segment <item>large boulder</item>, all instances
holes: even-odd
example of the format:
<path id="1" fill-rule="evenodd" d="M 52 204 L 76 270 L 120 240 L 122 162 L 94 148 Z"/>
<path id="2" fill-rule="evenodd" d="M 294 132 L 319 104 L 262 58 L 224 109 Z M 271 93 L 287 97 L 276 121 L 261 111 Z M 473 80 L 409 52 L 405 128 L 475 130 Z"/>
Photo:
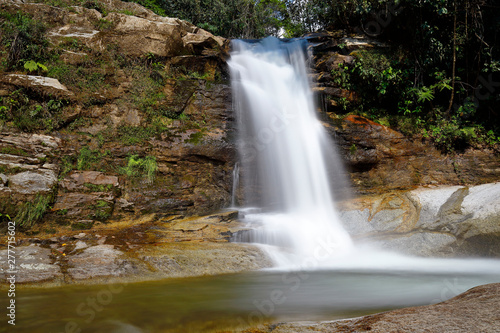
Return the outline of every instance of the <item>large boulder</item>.
<path id="1" fill-rule="evenodd" d="M 72 99 L 75 95 L 70 91 L 56 79 L 40 76 L 27 75 L 19 74 L 8 74 L 0 77 L 0 84 L 13 86 L 17 88 L 21 87 L 37 93 L 43 96 L 48 97 L 53 97 L 63 99 Z"/>
<path id="2" fill-rule="evenodd" d="M 431 188 L 420 188 L 410 191 L 402 191 L 386 193 L 381 195 L 361 198 L 346 205 L 341 213 L 345 228 L 359 241 L 372 242 L 383 248 L 408 254 L 426 256 L 500 256 L 500 182 L 475 186 L 439 186 Z"/>
<path id="3" fill-rule="evenodd" d="M 56 45 L 67 42 L 68 38 L 77 40 L 95 51 L 102 52 L 111 45 L 115 46 L 118 52 L 126 56 L 141 56 L 148 55 L 153 56 L 168 57 L 186 54 L 200 54 L 208 52 L 214 54 L 210 50 L 215 49 L 220 50 L 225 49 L 228 43 L 226 39 L 214 35 L 188 22 L 179 19 L 159 16 L 139 5 L 116 0 L 101 2 L 102 11 L 76 6 L 69 8 L 59 8 L 37 3 L 26 3 L 1 0 L 0 4 L 3 9 L 13 12 L 20 11 L 32 14 L 35 19 L 50 23 L 50 28 L 47 34 L 51 42 Z M 124 10 L 128 14 L 123 14 Z"/>

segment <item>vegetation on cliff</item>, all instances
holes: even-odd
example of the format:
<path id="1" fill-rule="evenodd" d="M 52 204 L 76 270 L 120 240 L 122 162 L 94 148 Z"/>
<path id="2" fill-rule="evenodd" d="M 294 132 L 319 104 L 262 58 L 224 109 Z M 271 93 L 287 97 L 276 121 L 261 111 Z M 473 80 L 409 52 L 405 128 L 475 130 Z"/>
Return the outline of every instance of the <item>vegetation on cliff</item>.
<path id="1" fill-rule="evenodd" d="M 269 35 L 295 37 L 315 31 L 341 29 L 351 33 L 364 34 L 388 42 L 389 47 L 383 52 L 362 52 L 354 54 L 355 62 L 353 66 L 336 69 L 334 75 L 340 87 L 356 91 L 360 98 L 354 103 L 340 99 L 336 101 L 342 105 L 346 111 L 361 114 L 395 127 L 408 134 L 430 139 L 445 152 L 471 147 L 495 146 L 500 140 L 500 124 L 497 120 L 499 115 L 496 106 L 500 98 L 500 64 L 499 37 L 500 7 L 495 1 L 461 0 L 427 0 L 423 1 L 403 0 L 387 1 L 375 0 L 324 1 L 252 0 L 189 1 L 137 0 L 142 4 L 163 14 L 188 20 L 214 33 L 231 38 L 259 38 Z"/>

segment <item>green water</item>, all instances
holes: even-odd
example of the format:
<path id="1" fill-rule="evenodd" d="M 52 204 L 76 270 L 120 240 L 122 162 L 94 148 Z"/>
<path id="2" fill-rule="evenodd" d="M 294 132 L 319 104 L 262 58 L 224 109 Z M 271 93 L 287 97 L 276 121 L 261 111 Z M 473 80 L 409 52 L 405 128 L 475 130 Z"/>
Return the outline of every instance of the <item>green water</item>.
<path id="1" fill-rule="evenodd" d="M 259 272 L 194 278 L 174 279 L 143 283 L 89 286 L 71 286 L 47 289 L 19 289 L 16 296 L 17 311 L 15 329 L 3 320 L 1 327 L 3 332 L 115 332 L 215 332 L 267 322 L 309 320 L 329 320 L 356 316 L 399 307 L 435 303 L 452 297 L 476 285 L 500 281 L 499 275 L 471 274 L 453 275 L 395 272 L 339 271 L 291 272 Z M 2 309 L 7 301 L 7 295 L 2 295 Z"/>

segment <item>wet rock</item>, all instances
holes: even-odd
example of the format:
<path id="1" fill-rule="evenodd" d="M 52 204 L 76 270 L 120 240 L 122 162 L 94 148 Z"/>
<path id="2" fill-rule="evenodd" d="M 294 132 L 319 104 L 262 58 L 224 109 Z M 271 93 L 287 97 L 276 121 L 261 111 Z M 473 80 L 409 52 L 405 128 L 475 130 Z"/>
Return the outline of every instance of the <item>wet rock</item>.
<path id="1" fill-rule="evenodd" d="M 467 151 L 456 156 L 444 155 L 429 143 L 410 140 L 400 133 L 389 128 L 360 116 L 350 115 L 342 119 L 329 113 L 330 120 L 324 124 L 339 146 L 341 155 L 347 165 L 352 183 L 357 191 L 363 193 L 374 193 L 397 189 L 410 189 L 415 186 L 445 184 L 455 185 L 460 183 L 477 184 L 496 181 L 500 175 L 500 171 L 497 167 L 500 162 L 500 155 L 486 151 Z"/>
<path id="2" fill-rule="evenodd" d="M 362 317 L 359 318 L 318 323 L 280 323 L 260 329 L 251 330 L 252 332 L 295 333 L 318 332 L 341 332 L 345 333 L 364 332 L 384 333 L 389 332 L 454 332 L 458 333 L 481 332 L 498 332 L 498 307 L 500 303 L 500 284 L 496 283 L 475 287 L 447 301 L 438 304 L 400 309 Z"/>
<path id="3" fill-rule="evenodd" d="M 114 187 L 118 187 L 119 185 L 118 176 L 106 175 L 102 172 L 94 171 L 75 171 L 71 173 L 59 183 L 65 190 L 73 191 L 79 189 L 83 189 L 84 184 L 101 185 L 108 185 Z"/>
<path id="4" fill-rule="evenodd" d="M 118 276 L 128 274 L 134 271 L 134 266 L 128 261 L 119 258 L 124 254 L 121 251 L 114 249 L 113 245 L 97 245 L 86 249 L 80 254 L 69 257 L 68 262 L 69 265 L 68 272 L 71 277 L 78 280 L 81 279 L 87 279 L 104 276 Z"/>
<path id="5" fill-rule="evenodd" d="M 17 271 L 16 276 L 16 282 L 22 283 L 31 282 L 35 282 L 55 279 L 62 276 L 61 268 L 50 258 L 51 253 L 50 249 L 42 248 L 36 245 L 32 245 L 30 246 L 19 246 L 14 249 L 15 266 Z M 5 281 L 9 274 L 9 261 L 7 260 L 8 250 L 2 250 L 0 253 L 0 276 L 3 281 Z"/>

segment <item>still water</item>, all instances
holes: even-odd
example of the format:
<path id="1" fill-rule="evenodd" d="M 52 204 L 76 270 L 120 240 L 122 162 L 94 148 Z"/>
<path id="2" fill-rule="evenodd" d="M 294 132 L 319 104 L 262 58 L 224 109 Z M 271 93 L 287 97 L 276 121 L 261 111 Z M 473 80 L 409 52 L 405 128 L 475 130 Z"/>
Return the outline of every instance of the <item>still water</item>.
<path id="1" fill-rule="evenodd" d="M 3 332 L 202 332 L 214 332 L 242 328 L 267 322 L 313 320 L 328 320 L 351 317 L 402 307 L 435 303 L 448 299 L 476 285 L 500 281 L 499 274 L 482 274 L 470 272 L 441 273 L 398 270 L 351 270 L 337 269 L 332 270 L 298 271 L 262 271 L 250 273 L 179 279 L 127 284 L 84 286 L 70 286 L 47 289 L 20 289 L 17 294 L 17 315 L 15 329 L 6 327 L 6 320 L 1 325 Z M 2 304 L 6 304 L 4 294 Z"/>

